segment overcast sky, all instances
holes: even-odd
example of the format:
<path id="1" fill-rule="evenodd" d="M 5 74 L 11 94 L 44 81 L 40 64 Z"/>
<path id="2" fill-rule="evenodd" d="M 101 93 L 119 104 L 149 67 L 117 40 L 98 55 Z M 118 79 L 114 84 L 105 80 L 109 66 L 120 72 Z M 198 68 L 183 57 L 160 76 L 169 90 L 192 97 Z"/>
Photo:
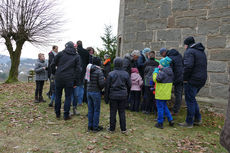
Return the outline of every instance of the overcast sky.
<path id="1" fill-rule="evenodd" d="M 61 39 L 54 45 L 59 45 L 59 52 L 64 48 L 64 44 L 69 41 L 73 41 L 75 44 L 77 40 L 83 40 L 83 47 L 85 48 L 89 46 L 102 48 L 102 42 L 100 38 L 103 34 L 105 25 L 112 25 L 113 29 L 113 34 L 115 35 L 117 34 L 117 30 L 119 11 L 119 4 L 120 0 L 60 0 L 61 5 L 64 19 L 68 20 L 64 25 L 63 29 L 67 29 L 60 35 L 62 35 Z M 52 46 L 46 47 L 40 47 L 38 48 L 26 43 L 23 48 L 21 57 L 33 58 L 37 58 L 38 53 L 41 52 L 46 54 L 46 59 L 49 51 L 51 50 Z M 9 55 L 3 43 L 0 43 L 0 54 Z"/>

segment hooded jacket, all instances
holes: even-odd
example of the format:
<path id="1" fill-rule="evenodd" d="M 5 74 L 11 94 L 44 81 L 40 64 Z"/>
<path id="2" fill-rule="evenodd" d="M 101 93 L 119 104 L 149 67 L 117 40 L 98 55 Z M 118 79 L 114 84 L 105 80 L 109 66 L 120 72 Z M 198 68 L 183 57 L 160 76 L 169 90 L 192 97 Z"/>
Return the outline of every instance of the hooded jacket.
<path id="1" fill-rule="evenodd" d="M 207 60 L 205 52 L 204 53 L 205 47 L 200 43 L 199 43 L 191 45 L 185 52 L 184 55 L 183 63 L 184 61 L 184 72 L 183 77 L 184 81 L 188 81 L 191 85 L 196 87 L 199 88 L 203 87 L 205 85 L 207 78 Z"/>
<path id="2" fill-rule="evenodd" d="M 121 58 L 116 58 L 114 61 L 114 71 L 110 72 L 106 81 L 106 90 L 105 99 L 107 104 L 109 101 L 110 100 L 123 100 L 127 99 L 128 93 L 128 89 L 130 89 L 131 85 L 131 81 L 128 72 L 124 71 L 122 67 L 123 63 L 123 59 Z"/>
<path id="3" fill-rule="evenodd" d="M 92 65 L 91 69 L 90 70 L 90 80 L 91 81 L 87 82 L 87 91 L 90 92 L 99 92 L 103 89 L 105 85 L 105 81 L 103 73 L 101 69 L 102 68 L 97 67 L 96 65 Z"/>
<path id="4" fill-rule="evenodd" d="M 182 56 L 177 50 L 173 49 L 169 50 L 168 50 L 166 54 L 166 56 L 167 56 L 172 59 L 171 65 L 174 75 L 174 82 L 173 82 L 175 85 L 179 83 L 182 83 L 183 81 L 183 60 Z"/>
<path id="5" fill-rule="evenodd" d="M 123 70 L 124 70 L 129 73 L 130 76 L 131 74 L 131 68 L 137 68 L 137 62 L 133 60 L 131 56 L 129 55 L 130 56 L 126 55 L 123 60 L 123 67 L 122 65 Z"/>
<path id="6" fill-rule="evenodd" d="M 141 86 L 143 85 L 143 81 L 139 73 L 138 74 L 138 70 L 135 71 L 135 69 L 133 70 L 132 68 L 131 78 L 132 86 L 131 87 L 131 91 L 141 91 Z"/>
<path id="7" fill-rule="evenodd" d="M 229 95 L 228 106 L 226 116 L 225 122 L 222 130 L 220 136 L 220 144 L 228 150 L 229 153 L 230 151 L 230 85 L 229 87 Z"/>
<path id="8" fill-rule="evenodd" d="M 72 85 L 79 85 L 80 83 L 81 65 L 80 61 L 80 57 L 77 53 L 76 50 L 73 45 L 71 45 L 64 48 L 66 49 L 62 51 L 57 54 L 54 59 L 51 65 L 52 73 L 53 74 L 55 74 L 55 81 L 68 82 L 73 82 L 74 84 Z M 57 70 L 56 68 L 57 66 Z"/>
<path id="9" fill-rule="evenodd" d="M 48 74 L 47 69 L 44 69 L 44 67 L 47 68 L 47 63 L 43 60 L 38 59 L 36 63 L 35 64 L 35 69 L 34 69 L 36 76 L 35 80 L 38 81 L 44 81 L 48 80 Z"/>
<path id="10" fill-rule="evenodd" d="M 153 81 L 153 75 L 154 69 L 158 67 L 159 63 L 154 59 L 156 58 L 150 58 L 152 59 L 147 59 L 149 60 L 145 62 L 144 67 L 144 85 L 147 86 L 151 86 L 151 83 L 149 82 Z"/>
<path id="11" fill-rule="evenodd" d="M 173 72 L 171 67 L 165 67 L 158 73 L 154 73 L 153 76 L 153 81 L 154 81 L 156 85 L 155 94 L 155 99 L 162 100 L 169 100 L 171 99 L 171 95 L 173 82 Z"/>

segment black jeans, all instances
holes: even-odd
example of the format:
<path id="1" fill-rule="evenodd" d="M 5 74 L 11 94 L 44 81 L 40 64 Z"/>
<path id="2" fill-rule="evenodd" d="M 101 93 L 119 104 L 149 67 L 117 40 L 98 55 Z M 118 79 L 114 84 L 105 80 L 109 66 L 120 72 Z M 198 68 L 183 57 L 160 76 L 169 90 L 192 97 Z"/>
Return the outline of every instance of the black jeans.
<path id="1" fill-rule="evenodd" d="M 173 107 L 173 111 L 174 113 L 178 113 L 180 109 L 182 100 L 183 86 L 183 82 L 177 84 L 176 85 L 175 83 L 174 88 L 175 102 Z"/>
<path id="2" fill-rule="evenodd" d="M 41 80 L 38 81 L 37 79 L 36 83 L 35 96 L 35 97 L 39 97 L 37 96 L 42 97 L 43 88 L 44 84 L 44 80 L 40 81 Z"/>
<path id="3" fill-rule="evenodd" d="M 130 99 L 131 105 L 130 106 L 130 110 L 133 111 L 139 112 L 139 108 L 141 96 L 141 91 L 131 91 L 130 94 Z"/>
<path id="4" fill-rule="evenodd" d="M 156 104 L 155 95 L 154 95 L 152 90 L 150 89 L 153 87 L 149 86 L 145 86 L 145 98 L 143 102 L 142 109 L 144 111 L 148 112 L 148 113 L 152 112 L 156 112 L 157 108 L 156 109 Z"/>
<path id="5" fill-rule="evenodd" d="M 118 110 L 120 122 L 120 125 L 121 131 L 126 131 L 126 124 L 125 109 L 125 104 L 127 100 L 111 100 L 110 103 L 110 130 L 113 131 L 115 130 L 116 124 L 116 118 L 117 110 Z"/>
<path id="6" fill-rule="evenodd" d="M 55 81 L 55 85 L 56 89 L 55 91 L 56 95 L 55 104 L 55 112 L 57 116 L 60 116 L 61 102 L 62 94 L 63 88 L 65 92 L 65 96 L 64 111 L 64 117 L 68 117 L 69 115 L 70 108 L 71 102 L 71 98 L 73 91 L 73 82 L 69 82 Z"/>

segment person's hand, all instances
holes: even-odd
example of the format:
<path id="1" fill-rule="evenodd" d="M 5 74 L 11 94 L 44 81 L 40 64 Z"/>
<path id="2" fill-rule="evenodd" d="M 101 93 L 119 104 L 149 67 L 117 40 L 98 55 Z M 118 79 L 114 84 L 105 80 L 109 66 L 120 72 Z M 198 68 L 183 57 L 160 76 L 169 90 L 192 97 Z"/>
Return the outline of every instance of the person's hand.
<path id="1" fill-rule="evenodd" d="M 188 81 L 183 81 L 184 84 L 188 83 Z"/>
<path id="2" fill-rule="evenodd" d="M 44 70 L 46 70 L 46 67 L 43 67 Z"/>
<path id="3" fill-rule="evenodd" d="M 76 88 L 78 86 L 73 86 L 73 88 Z"/>

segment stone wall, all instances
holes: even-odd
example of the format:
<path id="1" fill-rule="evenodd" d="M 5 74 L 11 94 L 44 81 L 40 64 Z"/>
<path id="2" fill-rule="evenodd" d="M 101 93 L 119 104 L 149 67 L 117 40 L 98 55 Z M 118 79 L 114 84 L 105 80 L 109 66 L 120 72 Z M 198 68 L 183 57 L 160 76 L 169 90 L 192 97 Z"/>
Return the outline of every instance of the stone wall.
<path id="1" fill-rule="evenodd" d="M 208 58 L 208 78 L 206 86 L 199 92 L 200 100 L 216 103 L 227 103 L 229 79 L 230 57 L 230 0 L 120 0 L 120 11 L 118 31 L 118 50 L 117 55 L 120 56 L 135 49 L 141 50 L 147 46 L 156 51 L 163 47 L 170 49 L 173 48 L 177 49 L 183 55 L 184 50 L 183 45 L 184 39 L 188 36 L 194 36 L 196 42 L 202 42 L 206 49 L 206 53 Z M 159 58 L 159 51 L 157 54 Z"/>

